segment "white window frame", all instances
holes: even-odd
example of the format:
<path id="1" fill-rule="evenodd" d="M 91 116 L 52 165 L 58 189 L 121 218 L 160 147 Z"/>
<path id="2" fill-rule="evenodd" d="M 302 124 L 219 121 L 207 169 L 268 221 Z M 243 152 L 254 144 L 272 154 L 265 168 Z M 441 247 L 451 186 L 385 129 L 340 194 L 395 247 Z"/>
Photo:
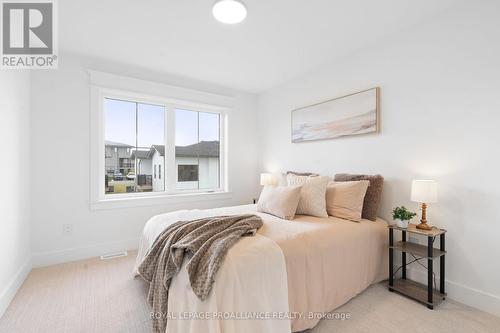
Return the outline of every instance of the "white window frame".
<path id="1" fill-rule="evenodd" d="M 90 209 L 122 208 L 127 207 L 206 200 L 223 199 L 228 199 L 232 198 L 228 184 L 227 161 L 227 126 L 230 107 L 196 102 L 161 96 L 154 96 L 130 90 L 115 89 L 99 85 L 91 84 L 91 139 L 90 160 L 91 164 L 90 187 Z M 106 98 L 121 100 L 140 103 L 157 105 L 165 107 L 165 179 L 165 191 L 159 192 L 142 192 L 111 194 L 106 194 L 104 185 L 105 179 L 105 123 L 104 102 Z M 176 190 L 177 174 L 177 169 L 175 161 L 175 109 L 180 109 L 198 112 L 219 113 L 220 152 L 219 189 Z"/>

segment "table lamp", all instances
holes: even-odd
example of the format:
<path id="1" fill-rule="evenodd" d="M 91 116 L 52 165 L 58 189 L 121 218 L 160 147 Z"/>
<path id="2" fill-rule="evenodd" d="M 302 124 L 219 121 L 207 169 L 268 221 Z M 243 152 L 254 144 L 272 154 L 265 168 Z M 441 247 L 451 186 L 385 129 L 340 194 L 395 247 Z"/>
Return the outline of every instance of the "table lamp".
<path id="1" fill-rule="evenodd" d="M 260 184 L 261 186 L 265 186 L 269 185 L 273 186 L 277 185 L 277 178 L 274 174 L 270 173 L 261 173 L 260 178 Z"/>
<path id="2" fill-rule="evenodd" d="M 427 203 L 437 203 L 437 182 L 433 180 L 413 180 L 412 184 L 411 195 L 411 200 L 415 202 L 421 203 L 421 209 L 422 211 L 420 224 L 417 225 L 416 228 L 424 230 L 430 230 L 433 228 L 427 222 L 426 215 Z"/>

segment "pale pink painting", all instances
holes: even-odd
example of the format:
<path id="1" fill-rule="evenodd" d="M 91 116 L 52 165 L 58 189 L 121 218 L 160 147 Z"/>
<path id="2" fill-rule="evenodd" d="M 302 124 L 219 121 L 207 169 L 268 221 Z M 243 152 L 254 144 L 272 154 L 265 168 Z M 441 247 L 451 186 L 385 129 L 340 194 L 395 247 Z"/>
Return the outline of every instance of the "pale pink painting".
<path id="1" fill-rule="evenodd" d="M 352 94 L 309 106 L 292 111 L 292 142 L 299 142 L 328 139 L 346 136 L 364 134 L 378 132 L 378 88 L 374 88 L 367 90 Z"/>

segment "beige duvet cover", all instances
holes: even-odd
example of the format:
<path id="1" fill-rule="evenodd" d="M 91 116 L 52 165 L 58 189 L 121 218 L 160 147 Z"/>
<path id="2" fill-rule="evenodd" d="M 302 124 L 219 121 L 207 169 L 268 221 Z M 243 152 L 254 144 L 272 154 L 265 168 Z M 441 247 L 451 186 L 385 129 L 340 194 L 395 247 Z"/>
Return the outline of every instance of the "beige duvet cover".
<path id="1" fill-rule="evenodd" d="M 288 283 L 288 294 L 289 312 L 299 314 L 292 317 L 292 333 L 315 327 L 320 320 L 321 314 L 332 311 L 348 301 L 374 283 L 387 279 L 389 275 L 387 223 L 380 218 L 375 221 L 363 220 L 358 223 L 330 216 L 325 218 L 302 215 L 298 215 L 291 222 L 268 214 L 256 212 L 256 205 L 246 205 L 213 209 L 212 213 L 230 214 L 253 213 L 259 215 L 265 223 L 257 233 L 271 239 L 279 245 L 285 258 Z"/>
<path id="2" fill-rule="evenodd" d="M 382 220 L 373 221 L 363 220 L 359 223 L 349 221 L 333 217 L 325 218 L 319 218 L 308 216 L 298 216 L 292 221 L 287 221 L 264 214 L 258 213 L 265 222 L 259 233 L 275 241 L 281 248 L 285 258 L 288 283 L 289 311 L 301 315 L 292 318 L 292 331 L 295 332 L 314 327 L 319 321 L 322 313 L 331 311 L 342 305 L 372 284 L 388 278 L 388 257 L 387 224 Z"/>

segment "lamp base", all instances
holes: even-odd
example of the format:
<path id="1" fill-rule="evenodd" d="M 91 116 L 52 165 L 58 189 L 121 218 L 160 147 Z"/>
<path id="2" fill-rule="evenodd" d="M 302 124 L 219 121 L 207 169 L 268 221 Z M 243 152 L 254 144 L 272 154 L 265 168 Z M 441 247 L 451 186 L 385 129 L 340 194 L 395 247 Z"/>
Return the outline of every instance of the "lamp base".
<path id="1" fill-rule="evenodd" d="M 417 230 L 418 229 L 425 230 L 431 230 L 432 228 L 433 227 L 427 224 L 428 223 L 423 223 L 421 222 L 420 224 L 416 225 Z"/>
<path id="2" fill-rule="evenodd" d="M 423 202 L 421 207 L 422 213 L 421 218 L 420 222 L 422 222 L 416 226 L 417 229 L 426 230 L 431 230 L 432 228 L 433 227 L 427 224 L 426 213 L 427 204 Z"/>

